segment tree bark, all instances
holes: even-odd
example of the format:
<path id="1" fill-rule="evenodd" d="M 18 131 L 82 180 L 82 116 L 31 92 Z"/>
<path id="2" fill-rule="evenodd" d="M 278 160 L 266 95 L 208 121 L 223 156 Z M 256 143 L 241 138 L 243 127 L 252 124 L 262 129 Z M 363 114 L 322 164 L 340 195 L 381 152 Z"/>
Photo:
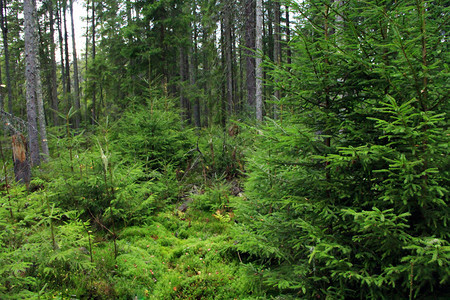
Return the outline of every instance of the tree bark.
<path id="1" fill-rule="evenodd" d="M 203 58 L 204 75 L 207 79 L 210 75 L 210 62 L 208 58 L 208 46 L 211 41 L 207 28 L 204 25 L 202 35 L 202 41 L 203 51 L 204 51 L 202 56 Z M 209 107 L 210 101 L 209 101 L 211 93 L 210 84 L 211 80 L 204 80 L 203 88 L 207 97 L 204 100 L 203 107 L 203 111 L 204 121 L 203 126 L 207 127 L 210 123 L 210 111 Z"/>
<path id="2" fill-rule="evenodd" d="M 276 66 L 280 66 L 281 62 L 281 38 L 280 23 L 281 19 L 280 4 L 277 0 L 274 3 L 274 36 L 273 34 L 274 40 L 274 62 Z M 276 87 L 275 86 L 274 95 L 275 101 L 279 101 L 280 99 L 280 90 Z M 274 105 L 274 118 L 278 118 L 278 106 L 275 102 Z M 276 83 L 279 80 L 275 80 Z"/>
<path id="3" fill-rule="evenodd" d="M 247 102 L 251 109 L 254 110 L 256 101 L 255 98 L 256 90 L 255 67 L 255 40 L 256 36 L 255 29 L 256 23 L 255 0 L 245 0 L 245 14 L 247 19 L 245 25 L 246 23 L 245 43 L 246 51 L 245 49 L 246 61 L 246 80 L 247 98 Z"/>
<path id="4" fill-rule="evenodd" d="M 50 43 L 51 77 L 51 104 L 53 111 L 52 115 L 53 117 L 53 123 L 56 127 L 59 123 L 58 114 L 57 115 L 58 107 L 57 81 L 56 71 L 57 73 L 56 60 L 55 48 L 54 33 L 55 33 L 54 26 L 53 1 L 49 1 L 49 8 Z"/>
<path id="5" fill-rule="evenodd" d="M 196 57 L 197 47 L 197 27 L 196 23 L 195 2 L 192 14 L 193 13 L 194 17 L 194 21 L 192 24 L 193 31 L 192 34 L 190 32 L 190 50 L 189 69 L 190 83 L 191 87 L 195 90 L 197 77 L 197 61 Z M 194 99 L 193 116 L 195 125 L 198 129 L 201 127 L 200 112 L 200 106 L 199 97 L 195 91 L 193 94 Z M 193 38 L 192 36 L 193 33 Z"/>
<path id="6" fill-rule="evenodd" d="M 15 178 L 16 182 L 21 183 L 29 184 L 31 177 L 31 172 L 29 163 L 27 157 L 27 147 L 26 138 L 21 133 L 17 133 L 12 136 L 12 149 L 13 159 Z"/>
<path id="7" fill-rule="evenodd" d="M 185 85 L 186 87 L 186 82 L 188 77 L 186 64 L 188 63 L 188 59 L 187 59 L 184 47 L 180 47 L 179 49 L 179 53 L 180 81 L 181 82 L 180 87 L 180 101 L 181 117 L 183 121 L 186 121 L 189 125 L 191 122 L 189 99 L 186 96 Z"/>
<path id="8" fill-rule="evenodd" d="M 9 56 L 8 33 L 7 15 L 6 4 L 6 0 L 0 0 L 0 24 L 2 32 L 3 39 L 3 43 L 5 59 L 5 63 L 6 79 L 8 94 L 8 110 L 10 114 L 13 114 L 12 100 L 13 96 L 12 95 L 12 91 L 10 71 L 10 66 L 9 62 L 10 60 Z M 2 107 L 3 110 L 3 104 Z"/>
<path id="9" fill-rule="evenodd" d="M 96 44 L 95 46 L 96 41 L 95 38 L 96 34 L 95 9 L 95 0 L 92 0 L 92 17 L 91 21 L 92 29 L 92 61 L 93 65 L 95 64 L 96 48 Z M 92 116 L 92 125 L 95 125 L 96 119 L 96 83 L 94 78 L 92 89 L 93 87 L 92 94 L 92 110 L 91 108 Z"/>
<path id="10" fill-rule="evenodd" d="M 288 69 L 290 70 L 290 65 L 292 62 L 291 57 L 292 55 L 290 45 L 289 46 L 290 40 L 290 23 L 289 6 L 286 5 L 286 16 L 285 14 L 286 24 L 286 61 L 288 65 Z"/>
<path id="11" fill-rule="evenodd" d="M 262 95 L 263 89 L 262 82 L 263 76 L 262 61 L 263 49 L 262 45 L 263 17 L 262 4 L 262 0 L 256 0 L 256 52 L 257 50 L 256 57 L 256 96 L 255 94 L 256 100 L 256 118 L 258 121 L 262 121 L 263 113 L 263 102 Z"/>
<path id="12" fill-rule="evenodd" d="M 75 116 L 75 128 L 79 128 L 80 126 L 80 114 L 81 116 L 80 107 L 81 107 L 80 103 L 79 80 L 78 81 L 79 76 L 78 69 L 78 64 L 76 48 L 75 30 L 74 26 L 73 5 L 73 0 L 70 0 L 70 9 L 71 19 L 72 35 L 73 57 L 73 68 L 74 76 L 73 74 L 74 82 L 74 107 L 76 111 Z"/>
<path id="13" fill-rule="evenodd" d="M 227 116 L 226 112 L 227 108 L 227 101 L 226 97 L 227 95 L 226 78 L 221 77 L 220 81 L 221 91 L 220 103 L 219 107 L 220 117 L 220 121 L 223 128 L 225 129 L 226 125 Z M 225 33 L 223 16 L 220 21 L 220 34 L 221 56 L 221 69 L 222 73 L 226 73 L 226 62 L 225 55 L 226 51 L 225 42 Z"/>
<path id="14" fill-rule="evenodd" d="M 64 41 L 62 31 L 62 14 L 61 1 L 58 1 L 57 16 L 56 15 L 57 20 L 57 24 L 59 41 L 60 47 L 61 71 L 61 77 L 63 92 L 63 99 L 66 99 L 67 91 L 66 76 L 65 72 L 64 51 Z"/>
<path id="15" fill-rule="evenodd" d="M 65 59 L 65 64 L 66 70 L 65 70 L 67 89 L 66 99 L 67 105 L 67 109 L 69 110 L 72 105 L 71 96 L 71 85 L 70 70 L 69 49 L 68 40 L 67 19 L 66 13 L 67 9 L 67 4 L 66 0 L 63 0 L 63 15 L 64 37 Z"/>
<path id="16" fill-rule="evenodd" d="M 24 29 L 25 51 L 25 60 L 26 66 L 25 70 L 26 86 L 26 96 L 29 144 L 31 163 L 32 166 L 36 166 L 40 164 L 39 146 L 37 125 L 36 104 L 36 76 L 37 72 L 36 67 L 37 54 L 34 35 L 35 25 L 33 18 L 33 13 L 34 9 L 33 0 L 24 0 Z"/>
<path id="17" fill-rule="evenodd" d="M 88 56 L 89 50 L 89 28 L 88 23 L 86 27 L 85 54 L 85 76 L 87 76 L 88 72 L 88 60 L 89 54 Z M 84 121 L 88 124 L 89 117 L 87 99 L 87 95 L 86 91 L 87 91 L 86 85 L 85 83 L 83 96 L 84 98 L 84 108 L 85 112 L 84 117 Z M 86 16 L 87 24 L 89 21 L 89 0 L 87 0 L 86 3 Z"/>
<path id="18" fill-rule="evenodd" d="M 42 151 L 42 161 L 47 161 L 49 157 L 49 151 L 47 137 L 46 126 L 46 122 L 44 109 L 42 89 L 42 83 L 40 69 L 40 61 L 38 55 L 39 51 L 38 51 L 40 43 L 39 37 L 37 31 L 39 25 L 38 24 L 36 6 L 36 0 L 33 0 L 33 16 L 34 28 L 33 32 L 36 57 L 36 100 L 38 116 L 40 140 L 40 144 Z"/>
<path id="19" fill-rule="evenodd" d="M 226 77 L 226 93 L 228 112 L 233 115 L 234 111 L 234 107 L 233 70 L 232 39 L 232 3 L 228 2 L 227 1 L 228 5 L 224 7 L 224 32 L 225 36 L 224 40 L 225 44 L 224 51 L 225 49 L 225 55 Z"/>

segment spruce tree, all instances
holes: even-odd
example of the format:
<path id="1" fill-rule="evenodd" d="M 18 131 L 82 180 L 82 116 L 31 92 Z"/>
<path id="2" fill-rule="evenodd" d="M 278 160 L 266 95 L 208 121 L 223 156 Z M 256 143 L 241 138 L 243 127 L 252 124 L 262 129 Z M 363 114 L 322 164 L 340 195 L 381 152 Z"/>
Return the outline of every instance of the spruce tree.
<path id="1" fill-rule="evenodd" d="M 439 15 L 447 9 L 442 2 L 342 2 L 311 0 L 299 5 L 291 4 L 301 16 L 291 44 L 292 65 L 273 68 L 274 87 L 283 91 L 281 102 L 287 109 L 282 122 L 273 120 L 258 130 L 259 134 L 249 161 L 248 200 L 239 208 L 240 224 L 238 250 L 251 255 L 251 262 L 261 264 L 266 285 L 272 288 L 272 294 L 290 294 L 307 298 L 328 297 L 335 299 L 370 298 L 375 299 L 418 298 L 429 295 L 444 296 L 450 273 L 449 231 L 447 227 L 450 212 L 448 206 L 449 161 L 448 156 L 448 120 L 444 89 L 448 89 L 448 59 L 445 33 L 449 27 Z"/>

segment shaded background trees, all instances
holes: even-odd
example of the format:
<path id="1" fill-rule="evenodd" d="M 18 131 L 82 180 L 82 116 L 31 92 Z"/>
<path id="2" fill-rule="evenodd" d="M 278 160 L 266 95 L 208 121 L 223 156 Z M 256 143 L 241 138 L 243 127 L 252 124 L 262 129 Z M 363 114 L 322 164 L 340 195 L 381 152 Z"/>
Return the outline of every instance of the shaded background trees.
<path id="1" fill-rule="evenodd" d="M 162 1 L 75 1 L 76 6 L 85 6 L 84 22 L 75 20 L 73 11 L 74 1 L 59 0 L 38 2 L 38 13 L 39 55 L 42 72 L 42 84 L 48 125 L 59 125 L 57 112 L 66 113 L 72 106 L 80 112 L 73 115 L 72 123 L 75 128 L 88 126 L 107 116 L 117 118 L 132 98 L 148 94 L 150 89 L 157 88 L 173 98 L 177 98 L 184 120 L 199 127 L 216 123 L 223 124 L 229 116 L 255 115 L 256 91 L 255 57 L 266 55 L 275 61 L 289 57 L 281 45 L 285 38 L 281 33 L 285 28 L 285 18 L 288 14 L 277 1 L 270 1 L 261 6 L 261 33 L 256 33 L 256 1 L 184 1 L 180 0 Z M 20 25 L 23 21 L 19 13 L 22 8 L 20 3 L 4 1 L 2 5 L 2 25 L 4 52 L 3 75 L 15 84 L 7 84 L 8 94 L 7 101 L 9 110 L 22 115 L 25 100 L 21 85 L 24 79 L 22 54 L 24 49 L 19 38 Z M 261 96 L 270 100 L 273 88 L 265 86 Z M 85 41 L 75 39 L 77 32 L 85 32 Z M 255 53 L 257 36 L 261 39 L 261 51 Z M 273 115 L 272 108 L 265 113 Z M 264 72 L 259 79 L 267 78 Z M 12 57 L 18 61 L 10 61 Z M 80 68 L 82 60 L 84 67 Z"/>

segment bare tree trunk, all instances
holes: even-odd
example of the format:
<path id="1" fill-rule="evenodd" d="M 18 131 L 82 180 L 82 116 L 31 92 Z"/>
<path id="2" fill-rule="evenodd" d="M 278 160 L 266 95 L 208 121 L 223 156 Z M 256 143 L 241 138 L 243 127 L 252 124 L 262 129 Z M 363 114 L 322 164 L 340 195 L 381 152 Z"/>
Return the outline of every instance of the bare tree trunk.
<path id="1" fill-rule="evenodd" d="M 227 1 L 228 5 L 224 7 L 224 18 L 223 22 L 225 26 L 224 31 L 225 36 L 224 40 L 225 44 L 225 53 L 226 79 L 226 94 L 228 110 L 229 113 L 232 114 L 234 113 L 234 105 L 233 82 L 233 72 L 232 49 L 232 3 Z"/>
<path id="2" fill-rule="evenodd" d="M 204 80 L 204 85 L 203 87 L 205 91 L 207 96 L 203 103 L 204 105 L 203 111 L 204 121 L 203 125 L 206 127 L 210 124 L 209 111 L 209 101 L 211 93 L 210 86 L 210 80 Z M 206 77 L 210 76 L 210 69 L 209 60 L 207 55 L 203 55 L 204 76 Z M 210 39 L 208 35 L 208 30 L 204 27 L 203 26 L 202 39 L 202 47 L 204 47 L 204 49 L 207 49 L 207 46 L 210 41 Z"/>
<path id="3" fill-rule="evenodd" d="M 62 33 L 62 16 L 61 1 L 57 1 L 58 5 L 57 14 L 56 19 L 57 17 L 57 23 L 59 40 L 60 48 L 61 68 L 61 76 L 63 91 L 63 99 L 66 99 L 67 93 L 66 75 L 65 72 L 64 51 L 64 41 Z"/>
<path id="4" fill-rule="evenodd" d="M 2 110 L 4 110 L 3 105 L 4 107 L 4 101 L 3 94 L 0 90 L 0 110 L 4 111 Z M 0 67 L 0 85 L 4 84 L 3 83 L 2 76 L 1 68 L 1 64 Z"/>
<path id="5" fill-rule="evenodd" d="M 281 46 L 280 39 L 281 41 L 280 23 L 281 19 L 280 12 L 280 4 L 277 0 L 274 3 L 274 62 L 276 66 L 280 66 L 281 62 Z M 274 93 L 275 101 L 279 101 L 280 99 L 280 90 L 275 87 Z M 278 106 L 275 102 L 273 109 L 274 109 L 274 118 L 278 118 Z M 279 80 L 275 80 L 276 83 Z"/>
<path id="6" fill-rule="evenodd" d="M 226 113 L 227 107 L 227 97 L 226 78 L 221 77 L 220 84 L 221 88 L 220 107 L 220 121 L 223 128 L 227 127 L 226 126 L 226 121 L 227 117 Z M 226 73 L 226 62 L 225 55 L 226 51 L 225 42 L 225 29 L 224 22 L 223 18 L 221 18 L 220 23 L 220 34 L 221 56 L 221 69 L 223 73 Z"/>
<path id="7" fill-rule="evenodd" d="M 273 1 L 271 0 L 267 0 L 266 4 L 267 10 L 267 14 L 265 15 L 263 11 L 263 24 L 267 24 L 267 37 L 266 42 L 267 52 L 266 52 L 268 56 L 271 61 L 274 61 L 273 55 L 274 53 L 274 48 L 273 50 L 274 44 L 274 34 L 273 25 L 274 21 L 273 16 Z M 264 3 L 262 6 L 264 11 Z M 267 15 L 267 19 L 265 19 L 266 17 Z"/>
<path id="8" fill-rule="evenodd" d="M 68 40 L 67 19 L 66 14 L 67 8 L 67 4 L 66 0 L 63 0 L 63 20 L 64 32 L 65 60 L 65 65 L 66 69 L 65 71 L 67 87 L 67 100 L 66 98 L 67 104 L 67 108 L 69 109 L 72 105 L 71 97 L 72 99 L 71 90 L 71 85 L 70 70 L 69 49 Z"/>
<path id="9" fill-rule="evenodd" d="M 56 127 L 59 123 L 58 114 L 57 115 L 58 107 L 57 81 L 56 68 L 55 42 L 54 39 L 54 19 L 53 10 L 54 6 L 52 1 L 49 1 L 50 5 L 49 9 L 50 35 L 50 39 L 51 73 L 51 104 L 53 111 L 53 123 Z"/>
<path id="10" fill-rule="evenodd" d="M 256 52 L 257 50 L 256 57 L 256 118 L 258 121 L 262 121 L 263 113 L 263 103 L 262 94 L 263 90 L 262 81 L 263 77 L 262 60 L 263 50 L 262 43 L 263 19 L 262 0 L 256 0 Z"/>
<path id="11" fill-rule="evenodd" d="M 36 76 L 37 72 L 36 67 L 37 54 L 34 35 L 35 25 L 33 14 L 34 9 L 33 0 L 24 0 L 24 22 L 25 60 L 26 66 L 25 70 L 26 86 L 27 118 L 28 122 L 29 149 L 30 149 L 31 166 L 36 166 L 40 164 L 39 145 L 37 125 L 36 104 Z"/>
<path id="12" fill-rule="evenodd" d="M 179 51 L 180 83 L 181 81 L 180 88 L 180 102 L 181 116 L 182 120 L 187 122 L 189 125 L 191 122 L 189 99 L 186 96 L 185 88 L 186 82 L 188 77 L 186 64 L 188 63 L 188 59 L 186 55 L 184 47 L 180 47 Z"/>
<path id="13" fill-rule="evenodd" d="M 286 21 L 286 45 L 287 43 L 286 49 L 287 47 L 286 56 L 286 61 L 288 65 L 288 69 L 290 69 L 290 64 L 292 63 L 291 56 L 292 56 L 291 51 L 290 44 L 289 46 L 290 40 L 290 23 L 289 6 L 286 6 L 285 9 L 286 9 L 286 13 L 285 17 Z"/>
<path id="14" fill-rule="evenodd" d="M 13 159 L 15 178 L 16 182 L 21 183 L 25 183 L 28 187 L 31 177 L 31 172 L 29 163 L 27 157 L 27 147 L 26 138 L 21 133 L 17 133 L 12 136 L 12 147 Z"/>
<path id="15" fill-rule="evenodd" d="M 47 136 L 46 127 L 46 122 L 44 109 L 42 89 L 42 83 L 40 69 L 40 61 L 38 55 L 37 55 L 40 43 L 39 37 L 37 31 L 39 25 L 38 24 L 36 6 L 36 0 L 33 0 L 33 8 L 34 6 L 33 15 L 33 21 L 35 25 L 34 30 L 34 42 L 36 54 L 36 97 L 38 113 L 38 117 L 40 138 L 41 138 L 40 142 L 42 153 L 41 157 L 44 162 L 48 160 L 49 156 L 49 152 Z"/>
<path id="16" fill-rule="evenodd" d="M 5 64 L 6 78 L 8 94 L 8 110 L 10 114 L 13 114 L 12 101 L 13 96 L 12 95 L 11 77 L 10 74 L 9 56 L 8 35 L 7 13 L 6 6 L 6 0 L 0 0 L 0 24 L 2 32 L 3 39 L 3 43 L 5 58 Z M 1 107 L 3 108 L 3 104 Z"/>
<path id="17" fill-rule="evenodd" d="M 86 3 L 86 19 L 87 23 L 86 30 L 85 51 L 85 73 L 87 77 L 88 71 L 88 57 L 89 50 L 88 52 L 89 40 L 89 0 L 87 0 Z M 85 89 L 83 94 L 84 100 L 84 107 L 85 111 L 84 120 L 88 125 L 89 112 L 88 114 L 87 94 L 86 92 L 87 88 L 85 83 Z"/>
<path id="18" fill-rule="evenodd" d="M 255 30 L 256 15 L 255 8 L 255 0 L 245 0 L 245 14 L 247 18 L 246 24 L 245 43 L 246 51 L 245 49 L 246 61 L 246 78 L 247 98 L 247 102 L 253 111 L 254 110 L 256 101 L 255 98 L 256 89 L 255 68 L 255 39 L 256 35 Z"/>
<path id="19" fill-rule="evenodd" d="M 196 57 L 197 47 L 197 32 L 196 17 L 195 8 L 196 4 L 194 3 L 193 13 L 194 17 L 194 22 L 192 23 L 193 33 L 193 38 L 190 32 L 190 53 L 189 68 L 190 84 L 193 88 L 196 86 L 197 68 L 197 61 Z M 199 128 L 201 127 L 200 112 L 200 107 L 199 96 L 194 93 L 194 99 L 193 115 L 195 126 Z"/>
<path id="20" fill-rule="evenodd" d="M 242 113 L 244 107 L 243 103 L 244 99 L 244 69 L 243 64 L 244 66 L 244 60 L 243 51 L 242 47 L 238 46 L 238 49 L 236 49 L 237 54 L 239 58 L 239 65 L 238 67 L 239 75 L 236 86 L 237 107 L 236 109 L 238 114 Z M 242 37 L 245 35 L 245 31 L 241 30 L 240 35 L 239 45 L 245 44 L 244 43 L 244 41 Z"/>
<path id="21" fill-rule="evenodd" d="M 75 108 L 77 112 L 75 114 L 75 128 L 79 128 L 80 124 L 80 113 L 81 115 L 80 108 L 80 101 L 79 82 L 78 77 L 79 79 L 78 66 L 75 36 L 74 20 L 73 13 L 73 0 L 70 0 L 70 9 L 71 19 L 72 35 L 73 57 L 73 68 L 74 76 L 73 74 L 74 82 L 74 108 Z"/>
<path id="22" fill-rule="evenodd" d="M 94 65 L 95 63 L 96 50 L 95 45 L 96 28 L 95 15 L 95 0 L 92 0 L 92 17 L 91 21 L 92 27 L 92 61 Z M 92 101 L 92 108 L 91 110 L 92 114 L 92 125 L 95 125 L 96 119 L 96 83 L 94 78 L 93 82 Z"/>

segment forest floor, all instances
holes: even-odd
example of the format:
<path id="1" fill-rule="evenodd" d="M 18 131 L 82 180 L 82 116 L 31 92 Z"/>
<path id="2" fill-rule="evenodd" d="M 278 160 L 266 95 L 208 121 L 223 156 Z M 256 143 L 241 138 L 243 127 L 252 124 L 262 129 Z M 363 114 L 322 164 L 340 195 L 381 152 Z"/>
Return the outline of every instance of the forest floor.
<path id="1" fill-rule="evenodd" d="M 118 257 L 114 259 L 114 247 L 109 240 L 104 242 L 102 236 L 97 236 L 93 248 L 93 258 L 97 263 L 97 272 L 103 273 L 110 272 L 111 276 L 106 276 L 90 283 L 92 289 L 100 294 L 112 296 L 117 293 L 121 295 L 134 295 L 139 299 L 149 298 L 154 299 L 239 299 L 245 291 L 246 284 L 242 277 L 248 276 L 247 270 L 241 269 L 239 253 L 231 249 L 236 242 L 232 232 L 234 223 L 232 209 L 226 208 L 218 209 L 214 212 L 198 209 L 193 201 L 185 212 L 179 211 L 178 204 L 168 206 L 166 210 L 144 221 L 142 225 L 123 228 L 118 234 Z"/>
<path id="2" fill-rule="evenodd" d="M 235 249 L 237 242 L 234 231 L 238 225 L 233 210 L 245 197 L 240 193 L 236 193 L 236 181 L 232 184 L 224 180 L 209 188 L 199 189 L 151 213 L 139 217 L 132 221 L 122 220 L 115 224 L 107 220 L 107 211 L 102 219 L 82 217 L 79 211 L 71 211 L 50 201 L 52 194 L 58 194 L 41 179 L 36 179 L 28 192 L 19 185 L 4 193 L 1 225 L 4 229 L 1 238 L 4 246 L 0 252 L 0 273 L 2 277 L 0 288 L 2 299 L 34 298 L 39 299 L 254 299 L 261 295 L 262 271 L 242 261 L 247 258 Z M 113 214 L 121 214 L 119 207 Z"/>

